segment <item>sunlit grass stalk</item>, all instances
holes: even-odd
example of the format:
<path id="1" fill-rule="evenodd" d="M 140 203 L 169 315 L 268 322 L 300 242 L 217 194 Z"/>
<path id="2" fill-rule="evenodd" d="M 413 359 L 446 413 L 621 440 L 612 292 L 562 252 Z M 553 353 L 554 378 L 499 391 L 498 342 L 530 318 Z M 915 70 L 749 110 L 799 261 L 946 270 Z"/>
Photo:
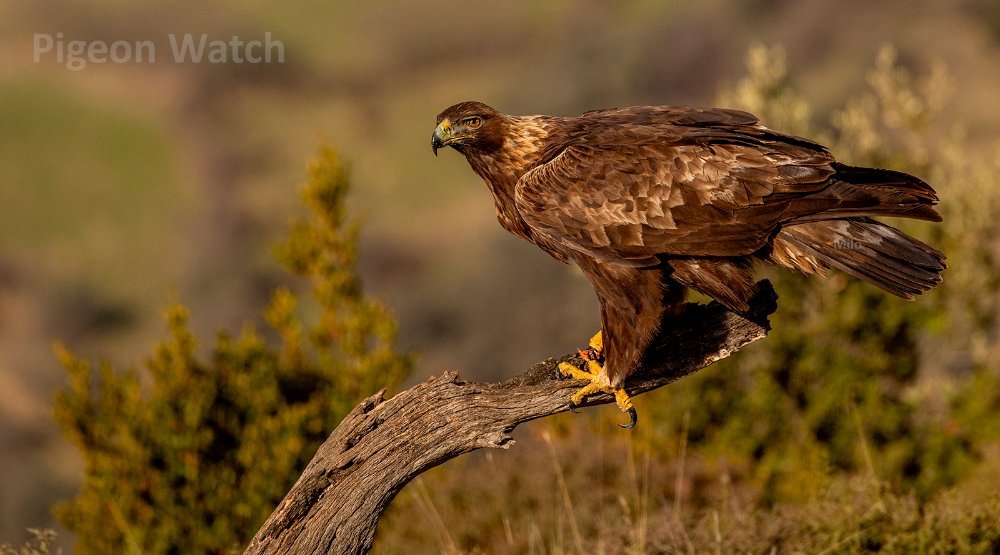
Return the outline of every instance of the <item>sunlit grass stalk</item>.
<path id="1" fill-rule="evenodd" d="M 569 490 L 566 484 L 565 477 L 561 466 L 550 434 L 546 431 L 542 436 L 549 450 L 557 481 L 564 507 L 573 537 L 576 549 L 578 553 L 588 553 L 584 549 L 583 539 L 580 533 L 579 527 Z"/>

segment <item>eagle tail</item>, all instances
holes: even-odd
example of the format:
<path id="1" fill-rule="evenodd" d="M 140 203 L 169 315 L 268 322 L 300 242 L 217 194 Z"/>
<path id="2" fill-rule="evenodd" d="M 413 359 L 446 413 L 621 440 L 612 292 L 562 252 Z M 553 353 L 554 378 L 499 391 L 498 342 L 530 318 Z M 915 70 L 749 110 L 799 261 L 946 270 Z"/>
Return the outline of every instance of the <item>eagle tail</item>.
<path id="1" fill-rule="evenodd" d="M 828 268 L 836 268 L 898 296 L 909 300 L 941 283 L 941 273 L 946 267 L 942 253 L 890 226 L 865 217 L 853 217 L 792 224 L 784 226 L 775 237 L 768 258 L 779 265 L 809 273 L 825 274 Z"/>
<path id="2" fill-rule="evenodd" d="M 928 184 L 918 178 L 908 174 L 891 170 L 849 166 L 844 164 L 834 163 L 835 172 L 830 185 L 818 193 L 803 197 L 796 202 L 804 203 L 802 213 L 809 214 L 796 221 L 813 221 L 818 219 L 843 218 L 866 216 L 892 216 L 931 221 L 941 221 L 941 217 L 933 207 L 938 201 L 936 193 Z M 819 213 L 809 210 L 810 206 L 823 207 Z"/>

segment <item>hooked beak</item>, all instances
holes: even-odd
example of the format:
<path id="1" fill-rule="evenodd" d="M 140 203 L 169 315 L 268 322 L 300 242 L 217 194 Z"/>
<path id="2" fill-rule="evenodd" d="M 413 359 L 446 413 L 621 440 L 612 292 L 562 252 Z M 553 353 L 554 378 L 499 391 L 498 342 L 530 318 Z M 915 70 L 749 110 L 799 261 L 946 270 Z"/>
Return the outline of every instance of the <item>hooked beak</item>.
<path id="1" fill-rule="evenodd" d="M 445 119 L 437 126 L 432 136 L 432 148 L 436 157 L 437 155 L 437 151 L 451 143 L 454 138 L 452 134 L 451 125 L 449 120 Z"/>

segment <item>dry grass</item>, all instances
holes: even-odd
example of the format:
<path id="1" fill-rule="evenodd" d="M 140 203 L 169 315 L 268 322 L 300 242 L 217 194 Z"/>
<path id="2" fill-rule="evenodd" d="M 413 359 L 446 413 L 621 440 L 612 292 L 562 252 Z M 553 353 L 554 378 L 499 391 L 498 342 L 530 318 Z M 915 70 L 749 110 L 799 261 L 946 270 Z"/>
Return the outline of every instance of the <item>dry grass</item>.
<path id="1" fill-rule="evenodd" d="M 805 502 L 765 506 L 750 492 L 735 487 L 724 473 L 712 484 L 702 484 L 697 495 L 684 495 L 692 485 L 685 482 L 685 468 L 698 464 L 698 460 L 662 460 L 647 447 L 635 445 L 629 434 L 611 437 L 586 428 L 611 424 L 604 418 L 577 419 L 568 434 L 557 431 L 564 422 L 534 427 L 509 453 L 482 453 L 462 458 L 426 475 L 397 499 L 379 529 L 376 548 L 377 553 L 411 552 L 422 553 L 765 553 L 994 553 L 1000 550 L 1000 499 L 991 494 L 1000 471 L 987 461 L 962 486 L 941 492 L 925 504 L 912 495 L 891 491 L 888 486 L 867 474 L 831 478 L 823 493 Z"/>

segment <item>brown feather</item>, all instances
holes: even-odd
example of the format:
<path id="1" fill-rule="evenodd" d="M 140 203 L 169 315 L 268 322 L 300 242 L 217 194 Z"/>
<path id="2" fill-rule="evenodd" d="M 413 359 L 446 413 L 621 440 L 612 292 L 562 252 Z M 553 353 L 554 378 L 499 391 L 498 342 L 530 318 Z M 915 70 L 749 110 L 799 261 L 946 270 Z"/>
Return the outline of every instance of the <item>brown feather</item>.
<path id="1" fill-rule="evenodd" d="M 791 245 L 797 252 L 806 254 L 810 259 L 809 266 L 818 262 L 821 266 L 837 268 L 903 298 L 912 300 L 915 295 L 928 291 L 942 281 L 939 273 L 946 268 L 942 253 L 892 227 L 867 218 L 850 218 L 845 219 L 818 221 L 787 226 L 779 233 L 775 240 Z"/>
<path id="2" fill-rule="evenodd" d="M 748 312 L 749 302 L 757 291 L 751 270 L 751 260 L 747 258 L 689 258 L 679 259 L 675 258 L 668 261 L 673 270 L 670 277 L 678 282 L 718 301 L 731 310 L 738 312 Z"/>

